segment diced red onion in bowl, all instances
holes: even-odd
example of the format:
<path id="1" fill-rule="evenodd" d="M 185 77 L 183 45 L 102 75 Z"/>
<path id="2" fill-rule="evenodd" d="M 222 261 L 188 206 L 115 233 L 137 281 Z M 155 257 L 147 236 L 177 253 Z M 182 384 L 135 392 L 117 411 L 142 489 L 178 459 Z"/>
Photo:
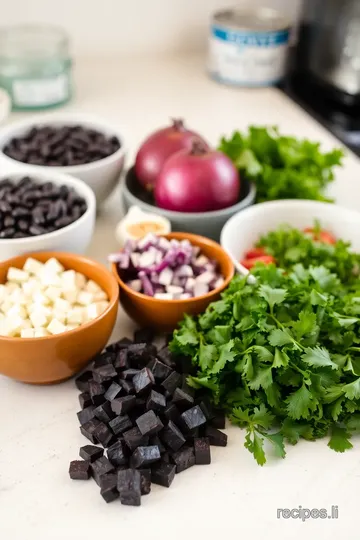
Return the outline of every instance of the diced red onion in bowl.
<path id="1" fill-rule="evenodd" d="M 109 255 L 109 261 L 117 263 L 120 277 L 133 290 L 158 299 L 170 300 L 179 299 L 187 299 L 203 295 L 221 286 L 224 280 L 218 268 L 217 262 L 210 259 L 200 252 L 200 248 L 191 244 L 189 240 L 179 241 L 149 234 L 137 242 L 128 241 L 121 252 Z"/>

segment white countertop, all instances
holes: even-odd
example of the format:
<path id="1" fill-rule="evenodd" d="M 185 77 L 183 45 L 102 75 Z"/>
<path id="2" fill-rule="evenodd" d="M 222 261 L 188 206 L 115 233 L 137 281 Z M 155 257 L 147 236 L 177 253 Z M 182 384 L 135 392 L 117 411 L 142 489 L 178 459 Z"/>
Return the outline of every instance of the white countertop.
<path id="1" fill-rule="evenodd" d="M 310 443 L 303 441 L 294 447 L 288 446 L 286 460 L 272 459 L 261 469 L 243 446 L 245 432 L 233 427 L 228 429 L 229 443 L 227 448 L 212 448 L 212 466 L 195 467 L 177 476 L 170 489 L 154 486 L 152 494 L 143 498 L 141 508 L 124 507 L 117 501 L 106 506 L 94 482 L 73 482 L 68 477 L 68 463 L 78 456 L 79 447 L 87 443 L 79 431 L 76 413 L 78 409 L 78 391 L 72 381 L 49 387 L 26 386 L 0 376 L 0 538 L 50 540 L 64 539 L 89 540 L 112 538 L 192 540 L 198 536 L 208 538 L 246 538 L 259 539 L 265 534 L 271 538 L 293 540 L 323 536 L 331 540 L 348 535 L 351 539 L 356 537 L 360 467 L 359 443 L 355 441 L 353 450 L 340 456 L 326 447 L 327 440 Z M 76 69 L 77 97 L 66 109 L 96 114 L 122 126 L 129 145 L 129 164 L 143 136 L 167 122 L 169 117 L 184 117 L 190 127 L 200 132 L 215 144 L 221 134 L 229 134 L 235 129 L 244 130 L 249 124 L 278 125 L 282 132 L 320 141 L 325 149 L 339 144 L 329 133 L 275 89 L 238 90 L 220 86 L 208 80 L 204 73 L 204 62 L 199 58 L 179 57 L 166 60 L 145 60 L 103 59 L 79 62 Z M 122 214 L 118 190 L 106 204 L 98 218 L 96 232 L 88 254 L 105 263 L 108 252 L 117 249 L 112 230 Z M 348 152 L 344 168 L 338 171 L 332 191 L 338 202 L 346 207 L 360 210 L 360 161 Z M 298 508 L 300 504 L 304 508 L 339 508 L 338 520 L 309 519 L 305 524 L 298 519 L 277 519 L 277 508 Z M 117 339 L 132 332 L 134 324 L 121 312 L 112 338 Z"/>

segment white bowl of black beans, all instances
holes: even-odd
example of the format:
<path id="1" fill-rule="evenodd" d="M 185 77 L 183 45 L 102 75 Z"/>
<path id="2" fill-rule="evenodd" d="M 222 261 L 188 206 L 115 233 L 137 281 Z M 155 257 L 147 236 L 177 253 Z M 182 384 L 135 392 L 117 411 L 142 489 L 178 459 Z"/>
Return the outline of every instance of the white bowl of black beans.
<path id="1" fill-rule="evenodd" d="M 22 170 L 16 173 L 2 174 L 0 178 L 0 262 L 28 252 L 47 251 L 63 251 L 81 254 L 85 252 L 92 239 L 95 224 L 96 212 L 96 200 L 93 191 L 83 182 L 73 177 L 50 170 L 34 172 L 31 168 L 31 172 Z"/>
<path id="2" fill-rule="evenodd" d="M 0 129 L 0 167 L 2 171 L 18 171 L 20 167 L 25 167 L 29 173 L 35 175 L 37 171 L 56 171 L 71 175 L 83 181 L 94 191 L 98 206 L 102 204 L 110 195 L 117 185 L 124 166 L 125 156 L 125 149 L 123 136 L 118 129 L 112 127 L 105 122 L 85 114 L 66 114 L 47 114 L 14 123 Z"/>

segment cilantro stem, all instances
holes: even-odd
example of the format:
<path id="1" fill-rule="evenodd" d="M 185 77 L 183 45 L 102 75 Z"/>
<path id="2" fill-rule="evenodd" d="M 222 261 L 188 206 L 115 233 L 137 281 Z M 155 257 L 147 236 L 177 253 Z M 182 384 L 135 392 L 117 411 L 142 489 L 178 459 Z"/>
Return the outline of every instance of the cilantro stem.
<path id="1" fill-rule="evenodd" d="M 272 314 L 274 313 L 270 313 L 270 316 L 280 329 L 284 331 L 289 337 L 293 343 L 295 345 L 300 349 L 304 351 L 305 349 L 302 345 L 291 336 L 284 325 Z"/>

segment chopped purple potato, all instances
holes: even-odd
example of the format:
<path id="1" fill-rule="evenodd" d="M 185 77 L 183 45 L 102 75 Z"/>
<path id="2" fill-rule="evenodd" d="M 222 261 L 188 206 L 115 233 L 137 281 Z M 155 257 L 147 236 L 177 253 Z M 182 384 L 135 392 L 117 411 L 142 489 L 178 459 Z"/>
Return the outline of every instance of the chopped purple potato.
<path id="1" fill-rule="evenodd" d="M 176 471 L 176 466 L 171 464 L 165 463 L 160 462 L 159 464 L 155 464 L 151 469 L 151 481 L 156 484 L 160 485 L 164 487 L 169 487 L 174 479 Z"/>
<path id="2" fill-rule="evenodd" d="M 98 419 L 94 418 L 80 426 L 80 430 L 83 435 L 90 440 L 93 444 L 97 444 L 99 442 L 95 436 L 95 432 L 97 428 L 101 423 Z"/>
<path id="3" fill-rule="evenodd" d="M 95 438 L 104 448 L 110 446 L 113 440 L 113 434 L 112 432 L 107 425 L 102 422 L 99 422 L 98 426 L 95 428 L 94 435 Z"/>
<path id="4" fill-rule="evenodd" d="M 109 256 L 109 261 L 117 263 L 119 275 L 132 290 L 161 300 L 188 299 L 205 294 L 223 285 L 224 279 L 219 270 L 217 262 L 208 258 L 203 254 L 199 254 L 199 248 L 193 245 L 187 240 L 180 241 L 173 239 L 169 241 L 163 237 L 150 234 L 136 242 L 132 241 L 127 242 L 122 252 L 116 253 Z"/>
<path id="5" fill-rule="evenodd" d="M 127 464 L 128 460 L 127 452 L 124 444 L 122 440 L 118 440 L 107 449 L 107 456 L 110 462 L 114 467 L 118 467 Z"/>
<path id="6" fill-rule="evenodd" d="M 101 495 L 105 501 L 105 502 L 109 503 L 119 498 L 119 493 L 117 487 L 117 473 L 113 472 L 109 472 L 111 473 L 106 474 L 101 477 L 100 484 L 101 489 L 100 492 Z"/>
<path id="7" fill-rule="evenodd" d="M 88 461 L 91 463 L 102 457 L 103 455 L 104 450 L 103 449 L 96 446 L 90 445 L 86 445 L 82 447 L 81 446 L 79 453 L 80 457 L 84 460 Z"/>
<path id="8" fill-rule="evenodd" d="M 227 439 L 228 439 L 227 435 L 217 429 L 212 427 L 213 426 L 206 426 L 205 434 L 208 439 L 209 439 L 210 445 L 215 446 L 220 446 L 224 447 L 227 446 Z"/>
<path id="9" fill-rule="evenodd" d="M 106 475 L 107 473 L 115 471 L 113 466 L 108 459 L 104 456 L 102 456 L 102 457 L 92 463 L 91 463 L 90 467 L 92 472 L 92 476 L 93 476 L 97 484 L 101 487 L 101 482 L 102 476 Z"/>
<path id="10" fill-rule="evenodd" d="M 135 405 L 136 403 L 136 399 L 134 395 L 126 395 L 128 396 L 119 397 L 114 399 L 110 402 L 111 408 L 112 411 L 117 415 L 124 415 L 130 411 Z"/>
<path id="11" fill-rule="evenodd" d="M 135 427 L 123 433 L 123 435 L 125 442 L 129 448 L 130 450 L 134 450 L 139 446 L 145 446 L 148 442 L 149 439 L 148 436 L 142 434 L 137 426 L 135 426 Z"/>
<path id="12" fill-rule="evenodd" d="M 177 474 L 195 465 L 195 459 L 194 448 L 190 447 L 183 447 L 178 451 L 173 453 L 171 457 L 172 461 L 176 466 L 176 472 Z"/>
<path id="13" fill-rule="evenodd" d="M 123 390 L 121 386 L 118 383 L 114 382 L 113 382 L 107 390 L 104 395 L 105 399 L 109 401 L 111 401 L 120 396 Z"/>
<path id="14" fill-rule="evenodd" d="M 131 457 L 130 462 L 131 467 L 136 469 L 148 466 L 155 462 L 160 460 L 161 456 L 160 454 L 160 450 L 158 446 L 154 445 L 155 446 L 141 446 L 136 449 Z"/>
<path id="15" fill-rule="evenodd" d="M 90 371 L 86 371 L 81 374 L 75 379 L 75 383 L 78 389 L 82 392 L 88 392 L 89 386 L 89 380 L 92 379 L 92 372 Z"/>
<path id="16" fill-rule="evenodd" d="M 117 486 L 120 496 L 120 500 L 123 505 L 140 506 L 141 504 L 141 476 L 139 470 L 129 469 L 124 470 L 120 470 L 118 473 Z"/>
<path id="17" fill-rule="evenodd" d="M 141 494 L 142 496 L 145 495 L 149 494 L 151 491 L 151 470 L 149 469 L 139 469 L 140 474 Z"/>
<path id="18" fill-rule="evenodd" d="M 182 383 L 182 378 L 180 374 L 175 371 L 173 371 L 161 384 L 161 385 L 168 393 L 172 395 L 178 387 L 180 387 Z"/>
<path id="19" fill-rule="evenodd" d="M 130 367 L 130 363 L 128 359 L 128 352 L 127 348 L 122 348 L 118 353 L 114 362 L 114 366 L 116 370 L 127 369 Z"/>
<path id="20" fill-rule="evenodd" d="M 115 435 L 121 435 L 123 432 L 128 430 L 132 428 L 133 426 L 129 416 L 127 415 L 123 415 L 125 416 L 118 416 L 109 422 L 109 426 Z"/>
<path id="21" fill-rule="evenodd" d="M 126 369 L 120 373 L 120 378 L 126 380 L 133 380 L 133 377 L 137 374 L 138 374 L 140 370 L 138 369 L 128 368 L 130 369 Z"/>
<path id="22" fill-rule="evenodd" d="M 173 395 L 173 403 L 181 407 L 189 407 L 194 404 L 194 399 L 192 395 L 186 391 L 180 388 L 176 388 Z"/>
<path id="23" fill-rule="evenodd" d="M 166 406 L 166 400 L 165 396 L 154 390 L 151 390 L 151 391 L 148 398 L 146 402 L 146 409 L 149 410 L 153 410 L 158 412 L 162 412 L 165 410 Z"/>
<path id="24" fill-rule="evenodd" d="M 90 477 L 90 462 L 87 461 L 75 460 L 70 463 L 69 471 L 69 475 L 71 479 L 76 480 L 88 480 Z"/>
<path id="25" fill-rule="evenodd" d="M 95 406 L 97 406 L 103 403 L 104 403 L 105 399 L 104 395 L 105 391 L 105 387 L 101 384 L 92 379 L 92 380 L 89 381 L 89 392 L 92 402 Z"/>
<path id="26" fill-rule="evenodd" d="M 155 434 L 162 430 L 164 426 L 158 416 L 154 413 L 153 409 L 143 414 L 137 418 L 136 423 L 142 435 L 147 436 Z"/>
<path id="27" fill-rule="evenodd" d="M 211 463 L 211 458 L 210 443 L 208 437 L 202 438 L 194 438 L 195 462 L 198 465 L 205 465 Z"/>
<path id="28" fill-rule="evenodd" d="M 167 425 L 164 429 L 161 434 L 161 438 L 165 445 L 171 449 L 169 450 L 175 451 L 179 450 L 183 444 L 185 444 L 186 440 L 181 432 L 174 423 L 170 420 Z"/>
<path id="29" fill-rule="evenodd" d="M 197 428 L 205 424 L 206 422 L 206 417 L 198 404 L 190 409 L 181 414 L 181 424 L 185 427 L 186 431 L 192 431 Z"/>
<path id="30" fill-rule="evenodd" d="M 226 418 L 224 413 L 220 411 L 221 412 L 216 411 L 215 414 L 214 418 L 212 418 L 210 422 L 211 426 L 217 429 L 225 429 L 226 425 Z"/>
<path id="31" fill-rule="evenodd" d="M 86 408 L 78 412 L 77 414 L 80 425 L 83 425 L 91 420 L 95 417 L 95 408 L 92 404 Z"/>
<path id="32" fill-rule="evenodd" d="M 172 371 L 170 367 L 162 362 L 156 358 L 152 359 L 147 366 L 148 369 L 150 369 L 154 377 L 156 382 L 160 382 L 167 378 L 171 373 Z"/>
<path id="33" fill-rule="evenodd" d="M 79 395 L 79 402 L 81 409 L 84 409 L 92 405 L 92 403 L 90 395 L 88 392 L 84 392 Z"/>
<path id="34" fill-rule="evenodd" d="M 108 423 L 114 418 L 114 414 L 111 408 L 110 402 L 106 402 L 102 404 L 95 408 L 94 413 L 95 417 L 99 419 L 101 422 Z"/>
<path id="35" fill-rule="evenodd" d="M 155 383 L 154 375 L 152 373 L 146 366 L 134 376 L 132 380 L 134 385 L 136 394 L 142 394 L 151 388 Z"/>
<path id="36" fill-rule="evenodd" d="M 125 338 L 107 347 L 104 352 L 96 356 L 90 369 L 77 378 L 76 383 L 80 391 L 79 402 L 82 410 L 78 412 L 81 433 L 93 443 L 81 447 L 79 455 L 85 461 L 75 461 L 71 468 L 71 476 L 75 479 L 85 479 L 92 475 L 99 486 L 102 498 L 108 503 L 120 498 L 122 504 L 141 505 L 141 495 L 150 494 L 152 482 L 167 487 L 172 483 L 175 474 L 185 470 L 196 464 L 207 464 L 211 462 L 210 445 L 226 446 L 227 436 L 215 427 L 223 427 L 225 419 L 223 412 L 213 410 L 207 399 L 199 396 L 187 385 L 186 375 L 191 367 L 191 359 L 183 357 L 174 358 L 167 345 L 158 350 L 151 341 L 154 337 L 150 329 L 135 331 L 134 342 Z M 183 286 L 186 280 L 192 278 L 187 267 L 189 263 L 184 259 L 178 271 L 173 268 L 174 279 L 172 287 Z M 103 449 L 95 444 L 101 444 L 106 450 L 106 457 Z"/>

